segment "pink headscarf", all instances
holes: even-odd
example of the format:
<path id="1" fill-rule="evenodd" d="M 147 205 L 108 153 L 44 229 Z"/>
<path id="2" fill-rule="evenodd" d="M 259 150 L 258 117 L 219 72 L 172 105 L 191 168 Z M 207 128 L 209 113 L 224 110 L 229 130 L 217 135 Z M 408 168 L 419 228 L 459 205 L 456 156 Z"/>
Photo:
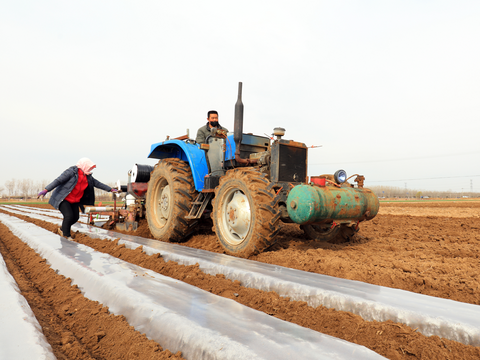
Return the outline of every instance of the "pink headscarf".
<path id="1" fill-rule="evenodd" d="M 92 171 L 96 166 L 90 159 L 86 158 L 82 158 L 77 162 L 76 166 L 83 171 L 85 175 L 89 175 L 93 172 Z"/>

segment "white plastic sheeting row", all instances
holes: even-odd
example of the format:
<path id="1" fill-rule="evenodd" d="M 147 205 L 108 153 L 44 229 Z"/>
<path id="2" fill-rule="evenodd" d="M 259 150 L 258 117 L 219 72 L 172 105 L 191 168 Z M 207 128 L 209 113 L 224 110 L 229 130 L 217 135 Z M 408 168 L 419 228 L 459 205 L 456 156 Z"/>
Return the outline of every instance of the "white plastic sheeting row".
<path id="1" fill-rule="evenodd" d="M 27 211 L 31 213 L 40 214 L 46 215 L 58 218 L 63 218 L 61 213 L 57 210 L 53 209 L 41 208 L 32 207 L 19 205 L 5 205 L 6 208 L 15 209 L 22 211 Z M 106 215 L 102 215 L 96 214 L 98 215 L 93 215 L 93 219 L 95 223 L 99 223 L 101 224 L 96 226 L 101 226 L 104 222 L 110 218 Z M 89 215 L 82 213 L 80 213 L 79 223 L 80 222 L 87 224 L 89 223 Z"/>
<path id="2" fill-rule="evenodd" d="M 169 278 L 68 240 L 18 218 L 0 213 L 0 221 L 9 227 L 12 232 L 45 259 L 58 273 L 70 278 L 79 287 L 86 297 L 108 306 L 111 312 L 124 315 L 131 325 L 173 352 L 181 351 L 186 359 L 291 359 L 295 358 L 308 359 L 383 359 L 383 357 L 364 347 L 322 334 L 276 318 L 244 306 L 232 300 L 217 296 L 179 281 Z"/>
<path id="3" fill-rule="evenodd" d="M 469 345 L 480 346 L 480 306 L 365 283 L 296 270 L 186 247 L 113 232 L 98 228 L 79 225 L 75 228 L 82 232 L 93 233 L 98 237 L 112 239 L 121 238 L 120 242 L 132 249 L 141 245 L 147 254 L 160 253 L 164 259 L 176 261 L 186 265 L 199 264 L 200 269 L 209 274 L 223 274 L 229 279 L 238 280 L 245 286 L 267 291 L 274 291 L 283 296 L 287 296 L 294 300 L 305 301 L 311 306 L 315 307 L 321 305 L 338 310 L 351 312 L 359 315 L 366 320 L 384 321 L 389 320 L 408 325 L 427 336 L 435 335 Z"/>
<path id="4" fill-rule="evenodd" d="M 0 317 L 1 321 L 0 332 L 0 359 L 31 360 L 31 359 L 46 360 L 51 360 L 56 359 L 53 353 L 50 345 L 42 332 L 41 328 L 26 300 L 21 294 L 17 284 L 14 279 L 8 271 L 3 258 L 0 253 Z"/>

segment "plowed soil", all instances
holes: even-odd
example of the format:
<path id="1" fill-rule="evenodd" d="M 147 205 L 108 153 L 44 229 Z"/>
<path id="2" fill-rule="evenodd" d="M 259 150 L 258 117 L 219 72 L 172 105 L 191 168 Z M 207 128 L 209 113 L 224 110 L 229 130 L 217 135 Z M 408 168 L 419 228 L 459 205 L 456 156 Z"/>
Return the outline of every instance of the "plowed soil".
<path id="1" fill-rule="evenodd" d="M 356 240 L 351 243 L 318 243 L 307 240 L 297 225 L 283 224 L 276 246 L 251 259 L 263 262 L 435 296 L 480 305 L 480 201 L 444 202 L 428 202 L 414 203 L 382 203 L 380 212 L 374 220 L 362 224 Z M 390 359 L 480 359 L 480 348 L 469 346 L 434 336 L 427 337 L 404 325 L 391 322 L 367 322 L 353 314 L 319 307 L 314 309 L 301 302 L 290 301 L 272 292 L 264 292 L 246 288 L 221 276 L 206 275 L 195 266 L 181 266 L 173 262 L 166 262 L 159 256 L 148 256 L 139 249 L 129 250 L 115 242 L 93 239 L 77 233 L 74 240 L 128 261 L 183 281 L 218 295 L 230 298 L 275 317 L 365 346 Z M 181 354 L 174 355 L 130 328 L 123 318 L 109 314 L 107 309 L 84 298 L 76 288 L 69 285 L 70 281 L 50 271 L 44 262 L 10 233 L 4 226 L 0 225 L 0 250 L 16 280 L 30 285 L 20 286 L 41 324 L 59 359 L 98 359 L 123 358 L 127 359 L 180 358 Z M 182 245 L 223 253 L 214 235 L 207 226 Z M 57 230 L 54 225 L 24 216 L 18 216 L 52 231 Z M 118 326 L 131 329 L 129 335 L 120 338 L 109 330 Z M 146 222 L 142 221 L 135 235 L 151 237 Z M 58 277 L 65 284 L 48 297 L 57 286 L 49 285 Z M 103 314 L 110 323 L 94 322 L 99 314 Z M 146 346 L 138 346 L 139 341 L 146 341 Z M 50 306 L 52 312 L 41 313 Z M 146 347 L 149 353 L 139 352 Z M 108 357 L 113 350 L 115 355 Z"/>

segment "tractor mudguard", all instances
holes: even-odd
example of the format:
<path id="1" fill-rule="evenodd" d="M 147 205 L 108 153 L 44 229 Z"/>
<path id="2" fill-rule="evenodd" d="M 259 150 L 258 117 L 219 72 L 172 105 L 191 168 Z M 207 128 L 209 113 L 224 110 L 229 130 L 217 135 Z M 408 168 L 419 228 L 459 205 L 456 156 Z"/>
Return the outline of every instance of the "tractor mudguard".
<path id="1" fill-rule="evenodd" d="M 198 144 L 187 143 L 181 140 L 168 140 L 151 145 L 151 150 L 147 158 L 161 159 L 170 158 L 176 158 L 188 162 L 193 176 L 195 188 L 196 191 L 201 192 L 204 187 L 204 179 L 208 172 L 208 168 L 204 150 L 200 149 Z"/>

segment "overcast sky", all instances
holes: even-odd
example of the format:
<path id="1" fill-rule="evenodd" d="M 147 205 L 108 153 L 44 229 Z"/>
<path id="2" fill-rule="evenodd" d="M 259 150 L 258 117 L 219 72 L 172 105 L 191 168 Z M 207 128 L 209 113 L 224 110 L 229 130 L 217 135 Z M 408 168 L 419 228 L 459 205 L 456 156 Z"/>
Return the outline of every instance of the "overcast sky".
<path id="1" fill-rule="evenodd" d="M 205 122 L 207 110 L 218 109 L 221 124 L 232 130 L 238 83 L 243 81 L 244 131 L 270 135 L 275 126 L 286 128 L 285 138 L 323 147 L 309 149 L 309 175 L 332 173 L 341 167 L 349 174 L 359 173 L 366 177 L 366 186 L 381 185 L 423 190 L 480 191 L 480 1 L 368 1 L 225 1 L 0 1 L 0 147 L 1 157 L 0 188 L 9 179 L 53 180 L 81 157 L 89 157 L 98 165 L 93 175 L 102 182 L 126 182 L 128 170 L 135 164 L 155 164 L 154 160 L 147 158 L 151 144 L 185 134 L 188 128 L 192 138 Z"/>

